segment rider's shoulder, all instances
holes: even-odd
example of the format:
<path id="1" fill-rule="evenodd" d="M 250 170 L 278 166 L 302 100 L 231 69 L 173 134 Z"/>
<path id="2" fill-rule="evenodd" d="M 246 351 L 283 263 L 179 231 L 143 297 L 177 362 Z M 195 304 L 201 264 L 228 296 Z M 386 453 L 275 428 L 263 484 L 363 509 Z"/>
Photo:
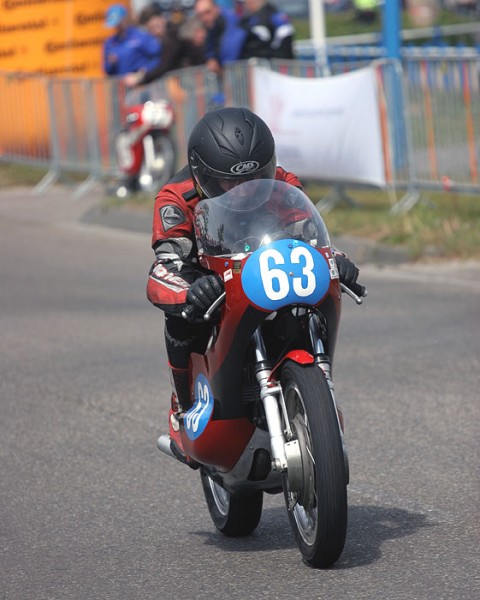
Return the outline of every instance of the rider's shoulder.
<path id="1" fill-rule="evenodd" d="M 193 183 L 192 180 L 190 171 L 188 165 L 186 165 L 175 173 L 167 182 L 164 187 L 184 184 L 188 182 Z"/>
<path id="2" fill-rule="evenodd" d="M 158 195 L 161 196 L 173 194 L 178 197 L 181 197 L 187 201 L 197 196 L 197 195 L 188 165 L 187 165 L 171 177 L 161 189 Z"/>
<path id="3" fill-rule="evenodd" d="M 275 177 L 277 180 L 284 181 L 298 188 L 303 189 L 302 185 L 295 173 L 290 172 L 286 171 L 283 167 L 277 165 L 276 169 L 276 173 Z"/>

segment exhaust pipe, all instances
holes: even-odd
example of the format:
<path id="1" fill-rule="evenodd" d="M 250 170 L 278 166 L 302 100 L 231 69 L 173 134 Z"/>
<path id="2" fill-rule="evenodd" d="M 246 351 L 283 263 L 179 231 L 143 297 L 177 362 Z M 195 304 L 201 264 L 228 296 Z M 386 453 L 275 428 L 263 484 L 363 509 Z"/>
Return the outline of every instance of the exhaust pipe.
<path id="1" fill-rule="evenodd" d="M 171 449 L 170 442 L 170 436 L 167 434 L 161 434 L 157 440 L 157 448 L 162 452 L 174 458 L 176 458 Z"/>

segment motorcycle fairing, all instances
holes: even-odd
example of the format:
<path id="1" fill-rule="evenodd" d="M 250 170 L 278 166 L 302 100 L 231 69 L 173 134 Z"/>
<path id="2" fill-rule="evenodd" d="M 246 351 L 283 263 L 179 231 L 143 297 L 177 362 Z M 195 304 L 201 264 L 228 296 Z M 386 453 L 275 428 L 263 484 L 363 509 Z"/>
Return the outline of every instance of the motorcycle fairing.
<path id="1" fill-rule="evenodd" d="M 235 192 L 216 199 L 202 200 L 195 209 L 195 222 L 200 264 L 206 269 L 222 277 L 227 297 L 220 310 L 220 317 L 214 331 L 213 344 L 202 354 L 191 354 L 191 384 L 200 382 L 203 388 L 190 412 L 190 425 L 183 419 L 181 424 L 182 440 L 186 453 L 199 462 L 224 473 L 229 472 L 244 460 L 248 463 L 248 446 L 264 425 L 255 410 L 257 406 L 262 409 L 258 385 L 252 365 L 257 361 L 252 353 L 252 336 L 261 324 L 267 339 L 276 329 L 278 321 L 289 314 L 296 327 L 299 323 L 295 309 L 320 309 L 327 319 L 327 346 L 332 353 L 337 330 L 341 296 L 337 270 L 325 225 L 307 197 L 299 190 L 284 183 L 258 180 L 234 188 Z M 308 351 L 308 331 L 303 340 L 287 339 L 287 346 L 282 342 L 271 358 L 275 363 L 291 350 Z M 253 203 L 238 191 L 243 187 L 246 192 L 277 191 L 275 198 L 261 193 Z M 276 218 L 268 208 L 281 209 Z M 198 417 L 197 431 L 193 432 L 193 424 Z M 244 393 L 251 384 L 252 392 Z M 273 320 L 267 320 L 271 315 L 276 315 Z"/>

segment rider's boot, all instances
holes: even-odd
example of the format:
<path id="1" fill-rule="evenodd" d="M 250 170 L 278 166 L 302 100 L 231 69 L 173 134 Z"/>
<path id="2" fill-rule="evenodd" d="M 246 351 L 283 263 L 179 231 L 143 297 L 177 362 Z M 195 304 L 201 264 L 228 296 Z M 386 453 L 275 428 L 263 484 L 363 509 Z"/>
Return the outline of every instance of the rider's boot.
<path id="1" fill-rule="evenodd" d="M 182 462 L 194 469 L 199 468 L 200 464 L 187 455 L 183 448 L 180 432 L 181 420 L 184 414 L 192 405 L 190 395 L 187 369 L 181 369 L 170 366 L 171 370 L 172 395 L 171 398 L 171 408 L 169 412 L 169 424 L 170 446 L 173 454 Z"/>

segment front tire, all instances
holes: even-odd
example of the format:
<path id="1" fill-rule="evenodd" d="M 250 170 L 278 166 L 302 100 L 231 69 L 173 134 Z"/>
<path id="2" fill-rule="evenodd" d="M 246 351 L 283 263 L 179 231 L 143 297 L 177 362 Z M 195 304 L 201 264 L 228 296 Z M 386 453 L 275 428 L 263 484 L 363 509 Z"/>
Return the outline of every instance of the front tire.
<path id="1" fill-rule="evenodd" d="M 326 378 L 318 365 L 302 366 L 289 360 L 282 369 L 282 386 L 289 420 L 293 435 L 293 454 L 284 481 L 284 492 L 290 523 L 303 558 L 313 568 L 326 568 L 335 563 L 344 548 L 347 524 L 347 475 L 345 469 L 344 453 L 338 420 L 334 403 Z"/>
<path id="2" fill-rule="evenodd" d="M 212 520 L 216 528 L 225 535 L 229 537 L 240 537 L 248 535 L 254 531 L 258 525 L 261 517 L 263 505 L 263 492 L 258 490 L 246 493 L 231 494 L 214 481 L 202 466 L 201 473 L 201 481 L 207 504 Z"/>

